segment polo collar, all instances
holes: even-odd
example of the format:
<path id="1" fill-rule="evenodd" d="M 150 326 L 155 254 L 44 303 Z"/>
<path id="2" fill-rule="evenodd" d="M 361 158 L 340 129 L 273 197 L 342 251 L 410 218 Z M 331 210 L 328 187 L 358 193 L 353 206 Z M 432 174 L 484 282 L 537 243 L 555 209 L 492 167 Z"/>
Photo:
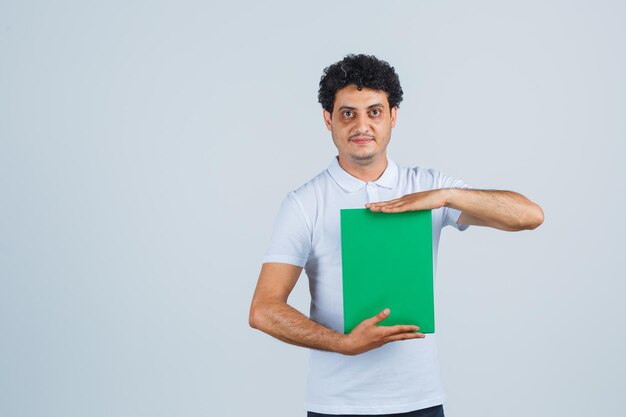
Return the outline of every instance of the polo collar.
<path id="1" fill-rule="evenodd" d="M 349 192 L 354 192 L 364 187 L 368 183 L 353 176 L 344 170 L 339 164 L 337 155 L 332 160 L 327 170 L 331 176 L 339 186 Z M 398 167 L 396 163 L 388 157 L 388 164 L 385 170 L 379 179 L 373 182 L 373 183 L 385 188 L 390 189 L 397 185 L 398 175 Z"/>

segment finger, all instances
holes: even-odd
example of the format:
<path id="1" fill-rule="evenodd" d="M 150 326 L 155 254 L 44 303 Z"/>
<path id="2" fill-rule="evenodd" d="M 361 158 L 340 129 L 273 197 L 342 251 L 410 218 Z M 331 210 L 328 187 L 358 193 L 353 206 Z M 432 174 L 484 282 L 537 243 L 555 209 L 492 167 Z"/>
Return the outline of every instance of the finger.
<path id="1" fill-rule="evenodd" d="M 411 201 L 408 199 L 400 199 L 398 200 L 385 205 L 387 207 L 395 207 L 408 204 Z"/>
<path id="2" fill-rule="evenodd" d="M 402 333 L 404 334 L 399 334 L 391 336 L 388 337 L 384 339 L 385 343 L 402 340 L 416 339 L 420 339 L 425 338 L 425 334 L 421 333 Z"/>
<path id="3" fill-rule="evenodd" d="M 397 199 L 372 203 L 367 203 L 365 206 L 365 207 L 370 208 L 375 207 L 373 208 L 378 208 L 386 205 L 394 203 L 400 200 L 401 200 L 401 198 L 397 198 Z"/>
<path id="4" fill-rule="evenodd" d="M 419 327 L 415 325 L 396 325 L 392 326 L 379 326 L 379 328 L 384 329 L 387 336 L 389 336 L 402 333 L 413 333 L 420 329 L 419 328 Z"/>
<path id="5" fill-rule="evenodd" d="M 407 201 L 407 197 L 403 197 L 396 199 L 386 202 L 385 206 L 401 204 Z"/>
<path id="6" fill-rule="evenodd" d="M 380 210 L 385 213 L 395 213 L 409 211 L 410 209 L 409 207 L 405 205 L 400 205 L 402 206 L 384 207 Z"/>
<path id="7" fill-rule="evenodd" d="M 373 212 L 380 212 L 384 211 L 384 206 L 381 206 L 377 207 L 373 207 L 369 209 Z"/>
<path id="8" fill-rule="evenodd" d="M 382 321 L 388 317 L 390 313 L 390 312 L 389 308 L 385 308 L 385 309 L 369 319 L 365 320 L 367 321 L 371 324 L 376 324 Z"/>
<path id="9" fill-rule="evenodd" d="M 382 207 L 386 207 L 395 206 L 405 204 L 410 200 L 404 199 L 399 199 L 397 200 L 393 200 L 380 205 Z"/>
<path id="10" fill-rule="evenodd" d="M 379 212 L 385 206 L 383 205 L 372 205 L 370 206 L 366 206 L 367 209 L 368 207 L 371 211 L 375 212 Z"/>
<path id="11" fill-rule="evenodd" d="M 387 204 L 373 207 L 369 208 L 373 211 L 386 211 L 392 208 L 401 207 L 405 205 L 407 203 L 404 201 L 399 201 L 395 202 L 391 202 Z"/>

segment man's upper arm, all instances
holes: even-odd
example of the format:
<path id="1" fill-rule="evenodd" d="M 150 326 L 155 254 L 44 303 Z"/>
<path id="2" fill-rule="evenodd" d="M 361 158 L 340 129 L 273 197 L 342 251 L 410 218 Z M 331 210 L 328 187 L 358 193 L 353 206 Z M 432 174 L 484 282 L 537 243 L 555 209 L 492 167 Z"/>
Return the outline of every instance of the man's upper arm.
<path id="1" fill-rule="evenodd" d="M 293 289 L 300 275 L 303 268 L 299 266 L 283 263 L 270 263 L 263 263 L 253 298 L 252 305 L 253 308 L 260 303 L 271 301 L 287 302 L 289 295 Z"/>
<path id="2" fill-rule="evenodd" d="M 301 266 L 305 265 L 312 247 L 312 243 L 311 230 L 305 214 L 295 194 L 291 191 L 285 198 L 282 203 L 274 226 L 269 246 L 263 258 L 263 263 L 281 263 Z"/>
<path id="3" fill-rule="evenodd" d="M 269 247 L 264 257 L 251 308 L 270 302 L 286 302 L 302 271 L 311 250 L 311 235 L 307 220 L 295 194 L 291 192 L 286 196 L 281 205 L 274 227 Z"/>
<path id="4" fill-rule="evenodd" d="M 266 317 L 272 317 L 268 313 L 278 304 L 285 304 L 299 277 L 303 268 L 299 266 L 283 263 L 263 263 L 253 298 L 251 303 L 249 315 L 249 324 L 254 328 L 266 328 L 272 321 Z"/>

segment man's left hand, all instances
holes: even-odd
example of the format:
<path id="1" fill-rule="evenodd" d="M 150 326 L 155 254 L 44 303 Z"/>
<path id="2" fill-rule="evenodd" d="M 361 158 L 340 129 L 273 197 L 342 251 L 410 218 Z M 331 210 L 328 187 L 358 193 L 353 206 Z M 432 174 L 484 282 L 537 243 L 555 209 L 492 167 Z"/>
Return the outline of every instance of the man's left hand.
<path id="1" fill-rule="evenodd" d="M 436 209 L 446 207 L 462 211 L 456 224 L 485 226 L 508 231 L 530 230 L 534 229 L 543 223 L 544 215 L 541 207 L 519 193 L 503 190 L 481 190 L 450 188 L 426 191 L 409 194 L 397 199 L 375 203 L 369 203 L 364 206 L 374 212 L 395 213 L 408 211 Z"/>
<path id="2" fill-rule="evenodd" d="M 446 202 L 446 198 L 445 189 L 437 189 L 409 194 L 397 199 L 381 202 L 367 204 L 364 206 L 374 212 L 396 213 L 399 212 L 421 210 L 437 209 L 445 206 Z"/>

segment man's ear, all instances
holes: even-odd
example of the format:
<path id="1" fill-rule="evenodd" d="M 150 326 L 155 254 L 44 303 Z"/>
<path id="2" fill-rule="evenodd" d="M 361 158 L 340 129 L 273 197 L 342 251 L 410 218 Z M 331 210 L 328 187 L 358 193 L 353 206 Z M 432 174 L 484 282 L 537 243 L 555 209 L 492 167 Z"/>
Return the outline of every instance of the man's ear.
<path id="1" fill-rule="evenodd" d="M 331 131 L 332 114 L 326 110 L 324 108 L 323 112 L 323 116 L 325 124 L 328 130 Z"/>
<path id="2" fill-rule="evenodd" d="M 394 128 L 396 124 L 396 120 L 397 114 L 398 106 L 394 106 L 391 110 L 391 127 Z"/>

